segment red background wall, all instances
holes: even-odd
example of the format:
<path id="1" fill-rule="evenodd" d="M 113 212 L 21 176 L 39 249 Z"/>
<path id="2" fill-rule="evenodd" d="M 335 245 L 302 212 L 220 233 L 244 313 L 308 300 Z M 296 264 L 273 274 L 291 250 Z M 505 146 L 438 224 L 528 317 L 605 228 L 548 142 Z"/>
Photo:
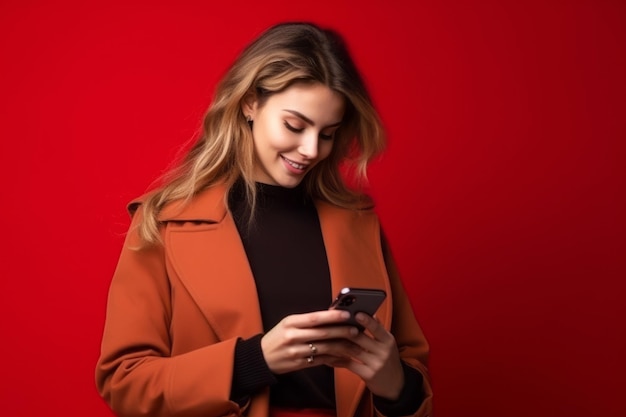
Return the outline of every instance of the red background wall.
<path id="1" fill-rule="evenodd" d="M 93 369 L 98 356 L 107 289 L 128 222 L 124 203 L 143 192 L 193 134 L 218 79 L 242 46 L 270 24 L 287 19 L 304 19 L 337 27 L 346 35 L 389 131 L 389 151 L 371 170 L 372 191 L 421 324 L 431 344 L 437 416 L 623 416 L 626 339 L 626 229 L 626 169 L 626 3 L 619 1 L 536 2 L 468 1 L 422 2 L 342 1 L 188 2 L 45 2 L 4 0 L 0 4 L 0 160 L 2 245 L 0 303 L 2 372 L 0 395 L 0 414 L 7 416 L 111 416 L 94 389 Z"/>

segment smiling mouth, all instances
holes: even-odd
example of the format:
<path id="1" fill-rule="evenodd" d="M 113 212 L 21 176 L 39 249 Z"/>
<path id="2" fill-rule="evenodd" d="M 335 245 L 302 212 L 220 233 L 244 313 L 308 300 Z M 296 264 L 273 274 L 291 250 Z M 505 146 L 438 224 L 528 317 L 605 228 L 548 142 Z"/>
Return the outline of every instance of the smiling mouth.
<path id="1" fill-rule="evenodd" d="M 282 158 L 291 166 L 299 170 L 303 170 L 308 166 L 306 165 L 300 164 L 293 161 L 281 155 Z"/>

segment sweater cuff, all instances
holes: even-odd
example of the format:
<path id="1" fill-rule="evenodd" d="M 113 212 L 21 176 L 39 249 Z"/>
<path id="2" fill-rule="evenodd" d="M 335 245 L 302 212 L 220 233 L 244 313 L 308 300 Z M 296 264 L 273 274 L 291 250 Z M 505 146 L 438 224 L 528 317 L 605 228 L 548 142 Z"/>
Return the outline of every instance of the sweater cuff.
<path id="1" fill-rule="evenodd" d="M 241 405 L 246 403 L 250 396 L 262 388 L 277 383 L 276 378 L 270 370 L 265 360 L 261 347 L 261 339 L 264 334 L 259 334 L 245 340 L 238 339 L 235 350 L 233 376 L 231 390 L 231 399 Z"/>
<path id="2" fill-rule="evenodd" d="M 393 401 L 373 395 L 374 406 L 379 412 L 388 417 L 394 417 L 410 415 L 414 414 L 419 408 L 424 400 L 423 383 L 423 375 L 415 369 L 402 362 L 404 377 L 404 385 L 399 397 L 397 400 Z"/>

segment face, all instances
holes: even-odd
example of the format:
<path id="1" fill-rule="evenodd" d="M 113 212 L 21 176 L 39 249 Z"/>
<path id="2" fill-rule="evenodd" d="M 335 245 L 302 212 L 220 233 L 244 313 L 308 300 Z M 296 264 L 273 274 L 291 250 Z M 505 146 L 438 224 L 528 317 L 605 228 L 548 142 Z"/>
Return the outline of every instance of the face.
<path id="1" fill-rule="evenodd" d="M 272 95 L 261 106 L 257 100 L 243 104 L 244 115 L 251 117 L 253 121 L 252 130 L 256 160 L 254 172 L 254 181 L 291 188 L 297 186 L 313 167 L 328 156 L 332 150 L 335 133 L 341 122 L 344 112 L 344 100 L 342 96 L 321 84 L 295 84 L 282 92 Z"/>

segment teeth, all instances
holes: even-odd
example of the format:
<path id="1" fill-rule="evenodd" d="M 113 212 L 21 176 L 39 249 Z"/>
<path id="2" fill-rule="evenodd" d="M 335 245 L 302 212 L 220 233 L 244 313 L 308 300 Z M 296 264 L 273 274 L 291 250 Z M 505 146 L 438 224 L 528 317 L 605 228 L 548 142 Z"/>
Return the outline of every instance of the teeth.
<path id="1" fill-rule="evenodd" d="M 297 169 L 303 170 L 306 166 L 307 165 L 298 164 L 286 158 L 284 158 L 289 164 Z"/>

